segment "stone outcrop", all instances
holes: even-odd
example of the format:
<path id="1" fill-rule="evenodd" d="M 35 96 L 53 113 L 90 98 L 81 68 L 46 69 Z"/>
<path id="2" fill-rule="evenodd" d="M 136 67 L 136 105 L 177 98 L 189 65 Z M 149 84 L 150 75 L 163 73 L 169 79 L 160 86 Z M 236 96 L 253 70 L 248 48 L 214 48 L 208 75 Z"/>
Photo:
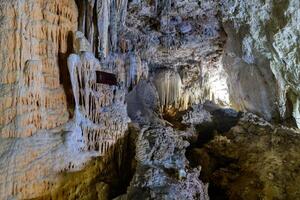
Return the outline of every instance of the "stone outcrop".
<path id="1" fill-rule="evenodd" d="M 300 179 L 299 168 L 299 130 L 290 129 L 282 126 L 272 125 L 263 119 L 249 113 L 245 113 L 240 119 L 228 132 L 222 133 L 218 131 L 212 139 L 203 145 L 195 144 L 188 151 L 189 159 L 194 167 L 201 165 L 202 169 L 200 177 L 204 182 L 210 182 L 209 193 L 210 197 L 216 199 L 220 198 L 235 199 L 255 199 L 259 198 L 266 199 L 298 199 L 300 195 L 297 182 L 298 183 Z M 227 117 L 223 117 L 223 122 L 226 121 Z"/>
<path id="2" fill-rule="evenodd" d="M 199 169 L 190 169 L 188 166 L 188 162 L 185 156 L 185 148 L 189 145 L 188 142 L 183 139 L 183 135 L 169 127 L 164 127 L 159 125 L 156 127 L 144 128 L 138 137 L 136 144 L 136 162 L 137 160 L 136 172 L 134 175 L 126 194 L 116 199 L 172 199 L 188 199 L 190 200 L 195 199 L 204 200 L 209 199 L 207 192 L 207 185 L 204 185 L 198 178 L 200 172 Z"/>
<path id="3" fill-rule="evenodd" d="M 300 71 L 299 54 L 299 40 L 300 34 L 299 30 L 300 4 L 298 0 L 262 1 L 258 0 L 252 1 L 232 1 L 222 0 L 223 4 L 224 24 L 228 37 L 224 58 L 224 64 L 226 71 L 229 75 L 229 85 L 232 102 L 238 108 L 242 110 L 247 110 L 259 114 L 268 120 L 275 119 L 287 120 L 293 117 L 299 128 L 299 75 Z"/>
<path id="4" fill-rule="evenodd" d="M 60 62 L 61 57 L 68 52 L 68 40 L 71 32 L 77 29 L 77 11 L 75 2 L 71 0 L 35 1 L 23 1 L 14 0 L 12 1 L 0 1 L 1 12 L 0 35 L 0 43 L 3 48 L 0 57 L 1 62 L 0 85 L 0 137 L 24 137 L 33 135 L 42 130 L 48 130 L 59 126 L 63 124 L 68 120 L 68 116 L 66 96 L 60 81 L 60 72 L 67 66 L 62 66 Z"/>

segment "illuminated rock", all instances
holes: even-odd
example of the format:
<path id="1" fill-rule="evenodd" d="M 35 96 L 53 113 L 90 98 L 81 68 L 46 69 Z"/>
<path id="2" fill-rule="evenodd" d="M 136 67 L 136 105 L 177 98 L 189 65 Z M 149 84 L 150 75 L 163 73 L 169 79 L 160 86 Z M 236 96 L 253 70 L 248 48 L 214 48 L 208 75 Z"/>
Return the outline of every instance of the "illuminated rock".
<path id="1" fill-rule="evenodd" d="M 0 56 L 1 63 L 0 84 L 0 137 L 24 137 L 33 135 L 42 130 L 48 130 L 59 126 L 63 124 L 68 120 L 67 103 L 65 93 L 60 81 L 60 72 L 64 66 L 60 65 L 60 59 L 61 55 L 67 53 L 68 49 L 67 45 L 69 33 L 77 29 L 77 11 L 75 3 L 73 0 L 37 1 L 29 0 L 25 1 L 0 1 L 1 12 L 0 37 L 0 44 L 4 47 Z"/>
<path id="2" fill-rule="evenodd" d="M 99 61 L 95 58 L 91 52 L 83 52 L 79 55 L 72 54 L 68 59 L 68 63 L 75 101 L 75 122 L 81 129 L 85 146 L 84 150 L 94 150 L 99 151 L 99 155 L 105 154 L 111 146 L 115 144 L 117 140 L 123 137 L 127 128 L 128 119 L 125 101 L 125 90 L 122 86 L 97 83 L 96 78 L 96 71 L 100 71 L 103 70 Z"/>

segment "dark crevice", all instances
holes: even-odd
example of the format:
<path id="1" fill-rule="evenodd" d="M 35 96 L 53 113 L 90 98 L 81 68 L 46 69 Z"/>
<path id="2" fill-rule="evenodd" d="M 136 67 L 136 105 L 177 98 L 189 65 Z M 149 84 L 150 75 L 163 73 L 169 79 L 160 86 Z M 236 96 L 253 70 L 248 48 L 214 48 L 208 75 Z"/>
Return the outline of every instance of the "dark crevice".
<path id="1" fill-rule="evenodd" d="M 201 166 L 200 180 L 204 182 L 209 184 L 208 192 L 210 199 L 215 200 L 225 200 L 229 199 L 228 192 L 226 188 L 216 183 L 219 181 L 216 181 L 218 177 L 215 177 L 214 172 L 224 169 L 230 165 L 235 165 L 237 162 L 237 160 L 219 155 L 217 155 L 207 149 L 206 146 L 209 142 L 213 140 L 216 135 L 223 135 L 227 133 L 232 127 L 236 125 L 242 114 L 231 109 L 215 109 L 210 111 L 212 117 L 212 121 L 199 124 L 195 126 L 198 136 L 197 141 L 193 143 L 188 147 L 186 152 L 186 156 L 189 161 L 191 167 L 193 168 Z M 209 110 L 211 108 L 205 108 Z M 201 157 L 198 156 L 201 155 Z"/>
<path id="2" fill-rule="evenodd" d="M 74 113 L 75 103 L 70 76 L 68 68 L 67 61 L 69 55 L 74 52 L 73 45 L 73 33 L 71 32 L 69 32 L 67 38 L 67 51 L 64 53 L 60 53 L 58 54 L 59 72 L 60 84 L 62 84 L 66 95 L 67 101 L 67 106 L 70 117 L 71 119 Z"/>
<path id="3" fill-rule="evenodd" d="M 59 186 L 49 194 L 36 198 L 35 200 L 65 199 L 75 200 L 82 199 L 98 199 L 100 194 L 105 199 L 113 199 L 116 197 L 126 193 L 127 188 L 131 181 L 135 172 L 136 165 L 135 158 L 135 141 L 139 130 L 130 126 L 130 127 L 126 135 L 117 141 L 115 145 L 111 147 L 106 154 L 101 157 L 96 157 L 86 164 L 82 170 L 77 172 L 67 172 L 75 166 L 70 162 L 68 170 L 67 168 L 61 175 L 62 180 Z M 97 186 L 103 184 L 104 186 L 100 192 Z"/>

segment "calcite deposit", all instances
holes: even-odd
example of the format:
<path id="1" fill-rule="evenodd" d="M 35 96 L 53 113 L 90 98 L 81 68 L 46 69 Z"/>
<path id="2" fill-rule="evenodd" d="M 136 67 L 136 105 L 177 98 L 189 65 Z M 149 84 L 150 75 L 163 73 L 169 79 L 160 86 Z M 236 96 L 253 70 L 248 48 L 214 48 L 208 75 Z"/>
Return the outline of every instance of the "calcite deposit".
<path id="1" fill-rule="evenodd" d="M 1 13 L 1 22 L 0 43 L 3 49 L 0 55 L 1 64 L 0 87 L 1 94 L 0 97 L 0 133 L 1 137 L 24 137 L 33 135 L 42 130 L 48 130 L 59 126 L 67 122 L 68 118 L 66 95 L 61 84 L 60 75 L 60 71 L 66 67 L 61 65 L 61 59 L 63 59 L 63 55 L 68 53 L 68 39 L 71 32 L 77 30 L 77 11 L 75 2 L 70 0 L 45 1 L 41 0 L 37 1 L 23 1 L 13 0 L 13 1 L 0 1 Z"/>
<path id="2" fill-rule="evenodd" d="M 229 99 L 228 87 L 226 83 L 227 77 L 222 65 L 222 52 L 225 42 L 226 36 L 221 23 L 220 8 L 217 1 L 207 1 L 185 0 L 173 1 L 169 0 L 159 1 L 148 1 L 142 0 L 129 2 L 127 15 L 125 36 L 131 39 L 131 46 L 136 50 L 141 51 L 141 58 L 147 61 L 160 96 L 161 105 L 170 109 L 174 108 L 182 110 L 187 109 L 189 105 L 210 100 L 214 101 L 225 106 L 230 104 Z M 174 74 L 170 76 L 170 84 L 173 86 L 167 86 L 169 74 Z"/>
<path id="3" fill-rule="evenodd" d="M 299 199 L 299 173 L 300 82 L 299 49 L 300 27 L 300 0 L 65 0 L 64 0 L 0 0 L 0 200 L 20 199 L 75 200 L 186 199 L 195 200 L 218 199 Z"/>

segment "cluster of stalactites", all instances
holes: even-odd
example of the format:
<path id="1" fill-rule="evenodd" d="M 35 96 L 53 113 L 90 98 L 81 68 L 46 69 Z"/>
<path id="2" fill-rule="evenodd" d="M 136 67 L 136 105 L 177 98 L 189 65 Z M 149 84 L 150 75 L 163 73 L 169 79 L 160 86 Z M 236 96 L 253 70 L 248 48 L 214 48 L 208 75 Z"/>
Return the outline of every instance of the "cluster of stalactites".
<path id="1" fill-rule="evenodd" d="M 161 106 L 163 109 L 167 109 L 171 107 L 178 108 L 180 107 L 181 98 L 182 90 L 182 83 L 181 78 L 179 74 L 173 70 L 162 70 L 155 75 L 154 82 L 157 91 L 160 99 Z"/>
<path id="2" fill-rule="evenodd" d="M 127 117 L 125 99 L 125 90 L 119 86 L 102 84 L 103 83 L 97 83 L 96 76 L 96 71 L 100 71 L 102 67 L 100 63 L 91 52 L 81 52 L 80 55 L 72 54 L 68 60 L 68 64 L 75 101 L 75 123 L 81 128 L 84 145 L 84 150 L 92 150 L 99 151 L 100 156 L 108 151 L 110 147 L 114 145 L 119 138 L 123 137 L 127 128 Z M 119 113 L 114 110 L 115 106 L 119 106 Z"/>
<path id="3" fill-rule="evenodd" d="M 172 69 L 165 69 L 159 71 L 155 74 L 153 78 L 156 89 L 158 93 L 162 110 L 167 112 L 177 110 L 186 110 L 190 106 L 196 104 L 202 103 L 208 100 L 212 101 L 221 105 L 226 105 L 227 101 L 228 101 L 226 97 L 228 96 L 224 79 L 219 80 L 219 74 L 216 73 L 216 78 L 210 77 L 204 79 L 205 83 L 202 83 L 200 80 L 192 84 L 194 85 L 186 85 L 185 78 L 182 78 L 179 73 Z"/>
<path id="4" fill-rule="evenodd" d="M 92 49 L 95 54 L 97 58 L 105 59 L 109 54 L 118 50 L 118 40 L 120 32 L 124 27 L 124 25 L 127 9 L 127 0 L 77 0 L 77 4 L 79 8 L 79 31 L 83 32 L 90 44 L 93 44 Z"/>
<path id="5" fill-rule="evenodd" d="M 100 62 L 91 51 L 91 47 L 88 41 L 80 31 L 75 33 L 74 49 L 77 54 L 71 54 L 68 59 L 68 65 L 75 101 L 75 123 L 81 128 L 84 146 L 83 150 L 92 150 L 99 151 L 100 155 L 104 154 L 116 143 L 119 138 L 123 137 L 127 128 L 128 119 L 125 100 L 125 95 L 129 88 L 137 84 L 142 77 L 147 78 L 148 74 L 148 67 L 146 63 L 142 62 L 140 58 L 136 53 L 114 54 L 110 55 L 104 62 Z M 116 75 L 117 85 L 111 85 L 97 82 L 97 78 L 96 71 L 100 71 Z"/>

